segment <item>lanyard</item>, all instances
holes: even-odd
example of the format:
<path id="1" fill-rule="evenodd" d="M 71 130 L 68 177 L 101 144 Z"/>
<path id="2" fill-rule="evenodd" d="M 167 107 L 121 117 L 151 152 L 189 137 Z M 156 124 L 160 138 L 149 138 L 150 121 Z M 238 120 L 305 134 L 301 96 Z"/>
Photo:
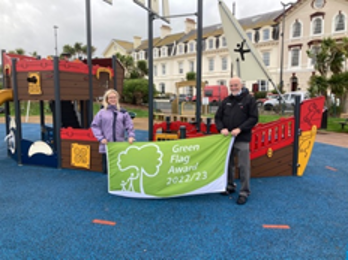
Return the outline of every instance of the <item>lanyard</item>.
<path id="1" fill-rule="evenodd" d="M 113 141 L 116 142 L 116 125 L 117 113 L 115 110 L 113 113 L 113 123 L 112 127 L 113 137 Z"/>

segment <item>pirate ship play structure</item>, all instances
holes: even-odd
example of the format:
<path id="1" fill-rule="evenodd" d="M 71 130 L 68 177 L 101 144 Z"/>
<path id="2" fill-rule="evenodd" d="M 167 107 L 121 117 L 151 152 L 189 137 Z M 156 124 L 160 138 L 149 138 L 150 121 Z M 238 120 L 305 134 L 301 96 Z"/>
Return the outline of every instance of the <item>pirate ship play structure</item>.
<path id="1" fill-rule="evenodd" d="M 93 88 L 89 88 L 88 66 L 83 62 L 78 60 L 74 61 L 59 60 L 58 57 L 45 59 L 38 59 L 21 55 L 9 54 L 2 50 L 2 58 L 4 81 L 4 89 L 0 91 L 0 104 L 5 103 L 6 125 L 6 138 L 8 145 L 8 154 L 20 164 L 38 165 L 61 168 L 84 169 L 95 171 L 102 171 L 102 158 L 98 151 L 98 143 L 89 128 L 90 122 L 89 118 L 93 118 L 93 107 L 91 103 L 103 95 L 107 88 L 116 88 L 122 94 L 124 70 L 121 64 L 115 59 L 97 59 L 92 61 L 92 72 Z M 41 139 L 34 141 L 24 139 L 22 133 L 22 124 L 20 114 L 21 101 L 39 101 L 40 107 L 40 125 Z M 53 119 L 53 125 L 45 124 L 45 103 L 49 105 Z M 10 117 L 9 101 L 13 101 L 15 116 Z"/>
<path id="2" fill-rule="evenodd" d="M 6 112 L 6 129 L 8 148 L 8 154 L 20 164 L 29 165 L 37 165 L 61 168 L 80 169 L 102 172 L 102 158 L 98 151 L 98 143 L 89 128 L 89 103 L 101 96 L 107 88 L 113 88 L 117 83 L 117 88 L 121 94 L 124 71 L 122 66 L 117 62 L 113 62 L 114 68 L 109 67 L 111 60 L 94 60 L 93 73 L 93 97 L 91 101 L 88 85 L 88 70 L 87 65 L 80 61 L 76 62 L 57 60 L 59 58 L 38 60 L 30 57 L 8 54 L 2 52 L 3 62 L 5 89 L 0 91 L 0 104 L 5 102 Z M 259 124 L 253 129 L 250 147 L 251 155 L 252 177 L 260 177 L 302 175 L 309 159 L 316 134 L 316 129 L 320 127 L 324 102 L 324 96 L 303 101 L 294 116 L 264 124 Z M 169 118 L 164 122 L 155 124 L 153 132 L 154 141 L 180 139 L 180 129 L 185 128 L 185 134 L 181 134 L 183 138 L 199 137 L 217 133 L 215 125 L 208 119 L 205 123 L 201 123 L 200 133 L 194 123 L 178 121 L 171 122 Z M 24 139 L 22 135 L 22 124 L 20 114 L 20 101 L 35 100 L 40 102 L 40 122 L 41 140 L 32 141 Z M 47 125 L 44 119 L 44 102 L 49 104 L 53 117 L 53 126 Z M 9 116 L 9 101 L 13 101 L 15 113 L 14 117 Z M 116 83 L 114 75 L 117 75 Z"/>

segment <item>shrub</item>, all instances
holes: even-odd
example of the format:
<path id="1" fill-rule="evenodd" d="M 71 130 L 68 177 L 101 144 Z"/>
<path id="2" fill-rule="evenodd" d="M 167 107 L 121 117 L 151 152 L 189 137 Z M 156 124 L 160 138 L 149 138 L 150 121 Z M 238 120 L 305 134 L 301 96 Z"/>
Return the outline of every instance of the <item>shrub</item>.
<path id="1" fill-rule="evenodd" d="M 196 73 L 194 72 L 189 72 L 187 73 L 186 74 L 186 78 L 188 81 L 193 80 L 197 79 L 196 78 Z"/>
<path id="2" fill-rule="evenodd" d="M 148 103 L 148 89 L 149 91 L 148 84 L 148 80 L 146 79 L 127 79 L 124 81 L 123 96 L 124 100 L 126 103 L 139 104 L 144 103 Z M 158 92 L 155 88 L 155 86 L 153 86 L 153 91 L 154 97 Z"/>
<path id="3" fill-rule="evenodd" d="M 267 91 L 257 91 L 259 92 L 255 92 L 254 95 L 254 96 L 256 100 L 262 98 L 266 98 L 267 94 Z"/>

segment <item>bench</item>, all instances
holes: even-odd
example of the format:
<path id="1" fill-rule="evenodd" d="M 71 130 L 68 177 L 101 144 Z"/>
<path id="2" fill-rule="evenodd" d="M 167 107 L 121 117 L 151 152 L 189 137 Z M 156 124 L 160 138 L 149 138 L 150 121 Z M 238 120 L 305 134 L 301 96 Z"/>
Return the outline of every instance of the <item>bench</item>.
<path id="1" fill-rule="evenodd" d="M 347 125 L 348 123 L 348 118 L 346 118 L 345 121 L 338 122 L 341 126 L 341 130 L 344 130 L 345 125 Z"/>

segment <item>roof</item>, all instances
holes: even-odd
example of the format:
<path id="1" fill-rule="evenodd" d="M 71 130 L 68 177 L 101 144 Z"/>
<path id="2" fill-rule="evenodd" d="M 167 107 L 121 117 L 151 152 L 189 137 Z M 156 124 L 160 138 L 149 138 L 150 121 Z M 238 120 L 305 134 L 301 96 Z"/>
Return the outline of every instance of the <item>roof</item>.
<path id="1" fill-rule="evenodd" d="M 274 11 L 262 14 L 249 17 L 241 19 L 238 20 L 240 24 L 243 28 L 245 30 L 255 28 L 257 28 L 269 25 L 270 26 L 271 26 L 278 23 L 273 20 L 278 17 L 282 12 L 282 10 L 276 10 L 278 11 Z M 218 24 L 209 26 L 203 28 L 202 37 L 204 39 L 213 36 L 218 36 L 223 34 L 223 29 L 221 24 Z M 192 31 L 188 33 L 185 37 L 183 37 L 181 41 L 183 42 L 187 42 L 191 40 L 195 40 L 197 37 L 197 30 L 192 30 Z"/>
<path id="2" fill-rule="evenodd" d="M 239 21 L 244 30 L 266 26 L 268 25 L 271 26 L 278 23 L 275 20 L 279 15 L 283 13 L 283 10 L 276 10 L 278 11 L 274 11 L 254 16 L 241 19 Z"/>
<path id="3" fill-rule="evenodd" d="M 131 42 L 125 41 L 123 40 L 113 39 L 114 43 L 115 42 L 122 47 L 127 51 L 129 51 L 133 49 L 133 43 Z"/>
<path id="4" fill-rule="evenodd" d="M 282 10 L 273 11 L 249 17 L 238 20 L 244 30 L 261 27 L 269 25 L 269 27 L 278 23 L 274 20 L 281 15 L 283 11 Z M 179 42 L 186 42 L 197 39 L 197 29 L 195 29 L 186 34 L 184 32 L 173 34 L 171 34 L 166 37 L 162 39 L 160 37 L 154 38 L 153 43 L 153 47 L 159 47 L 167 45 L 170 45 L 174 43 L 174 41 Z M 202 38 L 205 39 L 211 37 L 219 36 L 223 34 L 223 29 L 221 24 L 214 24 L 216 25 L 207 26 L 203 28 L 202 34 Z M 148 40 L 143 40 L 141 45 L 135 51 L 143 50 L 148 48 Z"/>
<path id="5" fill-rule="evenodd" d="M 207 38 L 211 36 L 217 36 L 223 34 L 222 24 L 217 24 L 217 25 L 207 26 L 209 27 L 204 27 L 202 33 L 202 39 Z M 193 40 L 197 38 L 197 29 L 191 31 L 184 37 L 183 37 L 181 41 L 183 42 L 187 42 L 191 40 Z"/>
<path id="6" fill-rule="evenodd" d="M 186 34 L 183 31 L 182 33 L 178 33 L 169 35 L 159 41 L 155 44 L 153 45 L 156 47 L 160 47 L 172 44 L 173 42 L 178 41 Z"/>
<path id="7" fill-rule="evenodd" d="M 148 40 L 143 40 L 139 46 L 135 49 L 136 51 L 143 50 L 148 48 Z M 154 46 L 161 40 L 160 37 L 157 37 L 153 39 L 153 46 Z"/>

